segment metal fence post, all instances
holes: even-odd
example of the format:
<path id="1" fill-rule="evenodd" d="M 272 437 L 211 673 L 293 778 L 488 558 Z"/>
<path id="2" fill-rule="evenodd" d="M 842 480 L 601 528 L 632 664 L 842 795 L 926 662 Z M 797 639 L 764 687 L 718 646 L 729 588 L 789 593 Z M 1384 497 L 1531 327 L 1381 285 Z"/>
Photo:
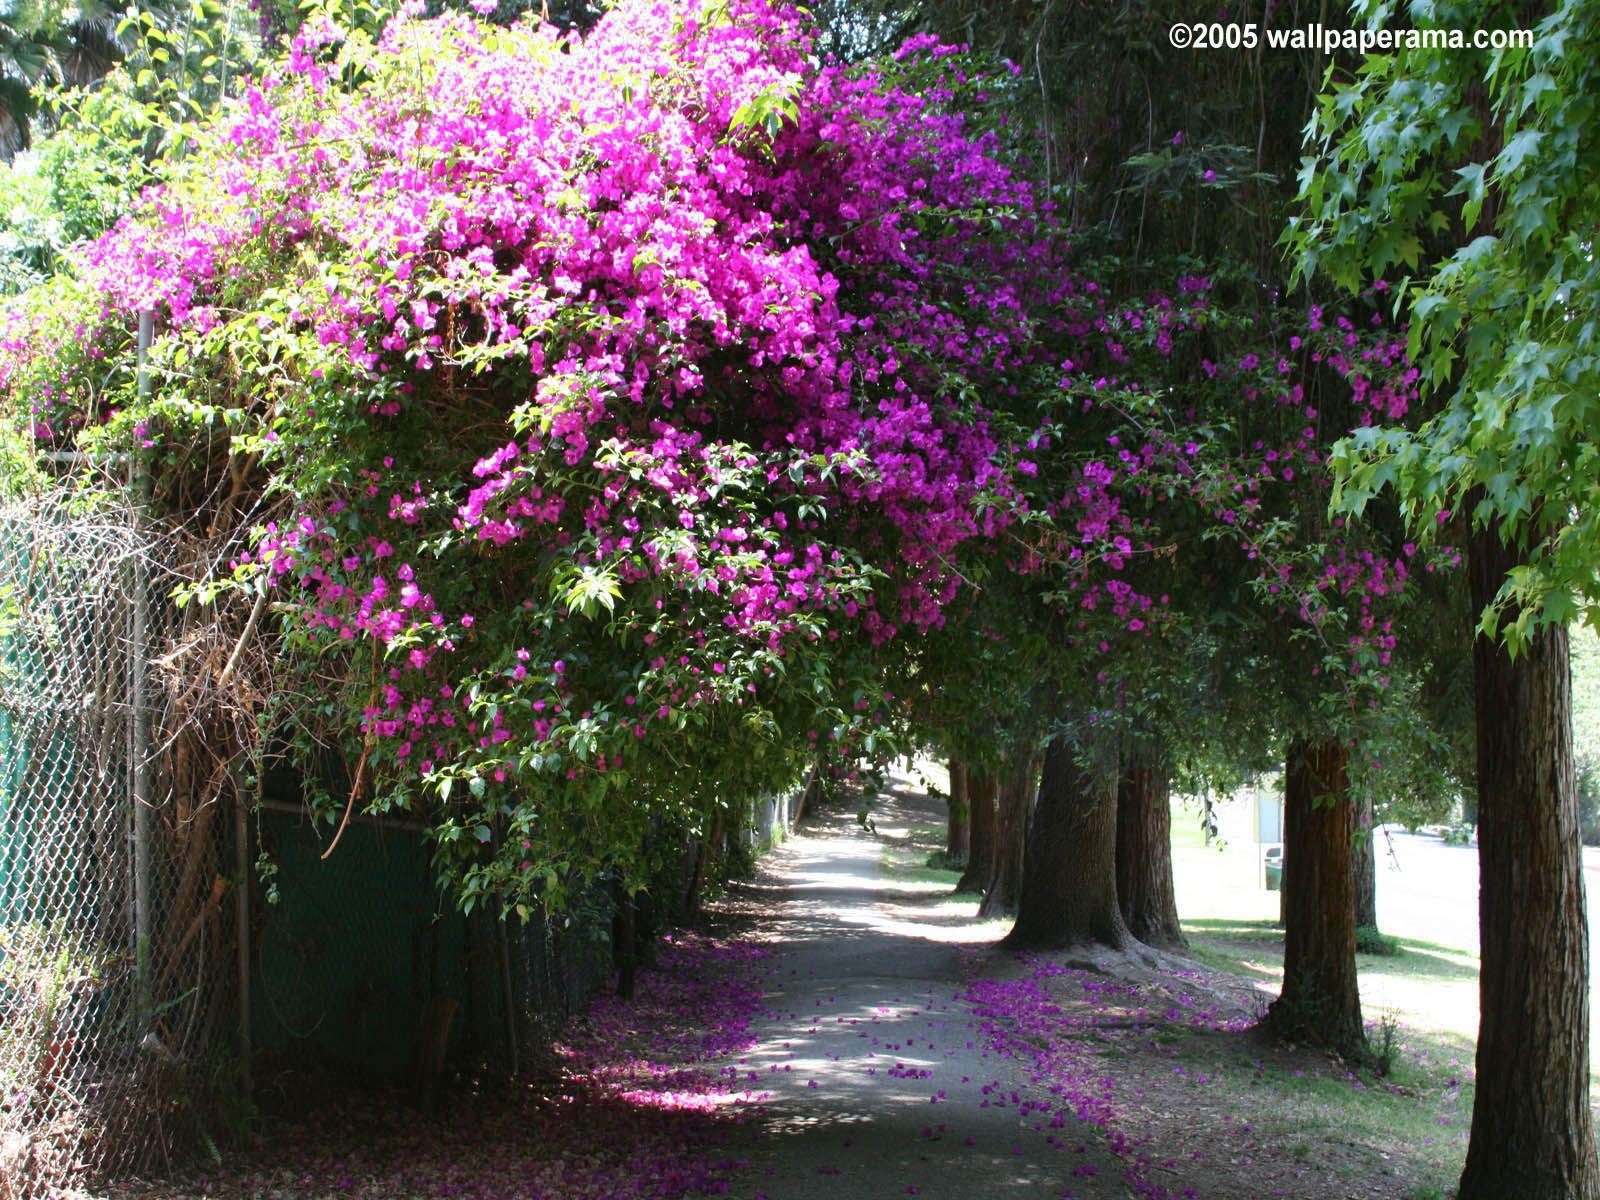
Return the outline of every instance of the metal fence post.
<path id="1" fill-rule="evenodd" d="M 240 1062 L 240 1085 L 247 1102 L 253 1094 L 251 1062 L 250 929 L 249 893 L 250 879 L 248 807 L 243 787 L 236 789 L 235 820 L 235 867 L 237 878 L 236 918 L 238 1013 L 237 1049 Z M 258 761 L 255 765 L 256 787 L 260 787 L 261 765 Z"/>
<path id="2" fill-rule="evenodd" d="M 147 683 L 149 623 L 147 585 L 143 565 L 137 557 L 133 566 L 130 680 L 132 712 L 132 786 L 135 934 L 136 1017 L 141 1033 L 148 1027 L 152 1005 L 151 956 L 151 860 L 150 831 L 152 776 L 150 757 L 150 714 L 146 697 Z M 146 361 L 153 334 L 153 313 L 146 311 L 139 315 L 137 389 L 141 399 L 148 397 L 150 384 Z M 150 502 L 152 487 L 146 457 L 135 451 L 132 463 L 135 504 L 133 519 L 137 531 L 141 524 L 142 511 Z"/>

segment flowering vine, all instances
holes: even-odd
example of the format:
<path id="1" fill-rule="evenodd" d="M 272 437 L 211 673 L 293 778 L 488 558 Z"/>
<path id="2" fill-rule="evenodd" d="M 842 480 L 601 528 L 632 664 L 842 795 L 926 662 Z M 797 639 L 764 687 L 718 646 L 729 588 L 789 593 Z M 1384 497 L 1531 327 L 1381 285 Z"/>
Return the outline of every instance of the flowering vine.
<path id="1" fill-rule="evenodd" d="M 1319 629 L 1333 597 L 1390 595 L 1406 567 L 1350 544 L 1302 561 L 1268 496 L 1322 467 L 1317 433 L 1239 448 L 1221 408 L 1179 399 L 1227 386 L 1298 421 L 1317 419 L 1274 350 L 1191 362 L 1220 317 L 1203 278 L 1131 301 L 1114 296 L 1009 158 L 1012 147 L 974 115 L 1008 84 L 932 38 L 914 38 L 889 60 L 853 67 L 820 58 L 806 17 L 777 1 L 625 0 L 584 37 L 403 11 L 370 36 L 311 9 L 284 53 L 189 138 L 133 214 L 81 253 L 73 273 L 6 314 L 0 383 L 46 445 L 110 438 L 148 461 L 164 515 L 211 529 L 233 583 L 272 599 L 293 701 L 274 714 L 308 763 L 329 738 L 342 744 L 349 792 L 317 801 L 331 821 L 354 805 L 425 812 L 462 902 L 559 903 L 572 885 L 611 871 L 643 887 L 675 834 L 704 832 L 750 797 L 792 781 L 823 746 L 877 750 L 934 663 L 891 648 L 968 618 L 974 576 L 992 570 L 1028 580 L 1078 663 L 1161 632 L 1171 587 L 1160 552 L 1185 520 L 1242 545 L 1284 611 Z M 1355 385 L 1357 408 L 1391 417 L 1405 402 L 1404 366 L 1364 336 L 1339 347 L 1319 325 L 1322 360 Z M 1384 655 L 1390 634 L 1369 604 L 1343 652 Z M 146 394 L 137 387 L 133 334 L 141 311 L 156 315 Z"/>

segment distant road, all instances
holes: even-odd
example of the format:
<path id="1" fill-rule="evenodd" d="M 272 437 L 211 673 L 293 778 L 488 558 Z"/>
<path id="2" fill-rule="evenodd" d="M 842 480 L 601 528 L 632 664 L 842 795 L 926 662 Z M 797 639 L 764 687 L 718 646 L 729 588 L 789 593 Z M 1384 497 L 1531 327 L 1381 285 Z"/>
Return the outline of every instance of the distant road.
<path id="1" fill-rule="evenodd" d="M 1400 827 L 1382 827 L 1375 836 L 1378 859 L 1377 890 L 1379 924 L 1383 932 L 1461 947 L 1475 954 L 1479 951 L 1478 906 L 1478 856 L 1476 846 L 1449 846 L 1433 835 L 1409 835 Z M 1600 848 L 1583 848 L 1587 905 L 1591 930 L 1600 930 Z M 1590 941 L 1592 955 L 1598 941 L 1592 934 Z"/>

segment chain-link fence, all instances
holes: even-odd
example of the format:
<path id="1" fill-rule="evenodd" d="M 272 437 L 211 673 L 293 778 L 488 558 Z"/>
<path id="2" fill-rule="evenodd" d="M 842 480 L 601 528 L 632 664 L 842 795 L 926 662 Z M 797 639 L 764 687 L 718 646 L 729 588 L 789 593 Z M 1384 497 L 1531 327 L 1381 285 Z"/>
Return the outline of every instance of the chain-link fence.
<path id="1" fill-rule="evenodd" d="M 215 801 L 174 805 L 157 798 L 172 786 L 151 714 L 159 705 L 159 671 L 148 651 L 156 642 L 158 563 L 128 510 L 95 509 L 65 496 L 0 511 L 0 1196 L 30 1197 L 83 1174 L 152 1167 L 180 1140 L 204 1133 L 193 1098 L 212 1081 L 190 1077 L 200 1063 L 213 1063 L 221 1013 L 232 996 L 231 974 L 218 968 L 232 949 L 232 925 L 220 911 L 228 887 L 218 868 L 225 832 Z"/>
<path id="2" fill-rule="evenodd" d="M 254 623 L 237 613 L 199 617 L 172 604 L 173 587 L 207 575 L 207 548 L 143 532 L 131 506 L 108 507 L 116 489 L 82 489 L 0 510 L 0 1200 L 50 1195 L 82 1178 L 160 1170 L 194 1153 L 217 1154 L 256 1102 L 291 1108 L 326 1095 L 326 1084 L 403 1084 L 424 1094 L 443 1083 L 447 1060 L 513 1063 L 581 1006 L 608 973 L 612 898 L 600 888 L 565 923 L 504 921 L 492 910 L 463 917 L 433 881 L 424 826 L 358 817 L 333 855 L 323 858 L 330 832 L 306 817 L 292 776 L 279 797 L 259 793 L 264 755 L 247 712 L 270 682 L 270 659 L 257 661 L 253 684 L 238 653 Z M 259 853 L 273 868 L 264 880 L 251 867 Z"/>
<path id="3" fill-rule="evenodd" d="M 306 816 L 296 776 L 273 758 L 257 719 L 274 684 L 271 649 L 247 597 L 182 608 L 171 601 L 175 586 L 209 578 L 225 552 L 207 539 L 148 533 L 115 489 L 85 488 L 0 510 L 0 1200 L 53 1196 L 86 1178 L 161 1171 L 195 1154 L 218 1156 L 257 1104 L 290 1112 L 326 1097 L 328 1085 L 400 1084 L 423 1101 L 444 1084 L 448 1067 L 476 1062 L 514 1069 L 527 1048 L 541 1046 L 610 977 L 616 894 L 599 883 L 560 919 L 504 920 L 491 905 L 464 917 L 433 879 L 425 825 L 358 815 L 330 856 L 331 830 Z M 758 853 L 794 821 L 799 794 L 758 802 L 723 836 Z M 661 896 L 657 912 L 631 917 L 669 920 L 682 897 Z"/>

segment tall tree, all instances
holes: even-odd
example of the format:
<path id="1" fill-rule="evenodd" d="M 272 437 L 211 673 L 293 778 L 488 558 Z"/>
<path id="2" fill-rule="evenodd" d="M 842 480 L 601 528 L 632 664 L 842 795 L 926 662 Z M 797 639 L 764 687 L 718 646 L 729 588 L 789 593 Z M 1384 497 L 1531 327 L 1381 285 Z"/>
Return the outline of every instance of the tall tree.
<path id="1" fill-rule="evenodd" d="M 1023 877 L 1025 840 L 1028 826 L 1028 802 L 1032 795 L 1035 771 L 1031 747 L 1022 747 L 1013 753 L 1002 769 L 996 796 L 996 818 L 995 834 L 991 848 L 993 864 L 990 871 L 990 882 L 978 910 L 980 919 L 1000 919 L 1015 905 Z"/>
<path id="2" fill-rule="evenodd" d="M 1476 642 L 1474 662 L 1480 696 L 1477 731 L 1479 808 L 1481 1003 L 1477 1087 L 1493 1094 L 1476 1102 L 1460 1196 L 1592 1197 L 1599 1194 L 1589 1098 L 1589 945 L 1574 759 L 1567 634 L 1564 626 L 1546 625 L 1530 634 L 1515 660 L 1500 640 L 1485 633 Z M 1474 537 L 1470 572 L 1474 602 L 1488 607 L 1523 555 L 1490 528 Z"/>
<path id="3" fill-rule="evenodd" d="M 1022 124 L 1032 132 L 1032 174 L 1076 222 L 1091 226 L 1116 257 L 1098 288 L 1119 298 L 1091 327 L 1111 332 L 1110 346 L 1085 345 L 1070 354 L 1085 376 L 1072 398 L 1074 415 L 1117 409 L 1140 414 L 1124 428 L 1087 430 L 1085 420 L 1062 421 L 1062 443 L 1080 450 L 1101 441 L 1142 458 L 1143 483 L 1151 473 L 1145 433 L 1156 425 L 1185 431 L 1210 459 L 1206 489 L 1150 485 L 1155 512 L 1142 507 L 1143 569 L 1151 596 L 1174 597 L 1173 642 L 1244 642 L 1254 681 L 1218 702 L 1247 708 L 1276 675 L 1297 681 L 1271 714 L 1297 723 L 1326 690 L 1338 691 L 1349 667 L 1346 638 L 1367 640 L 1353 596 L 1344 637 L 1330 637 L 1320 593 L 1331 571 L 1344 591 L 1363 540 L 1321 537 L 1314 546 L 1287 547 L 1310 527 L 1320 529 L 1328 478 L 1320 469 L 1321 448 L 1348 428 L 1332 416 L 1351 411 L 1349 384 L 1303 346 L 1305 330 L 1275 329 L 1284 268 L 1277 245 L 1304 122 L 1325 62 L 1318 52 L 1228 56 L 1168 49 L 1166 31 L 1195 13 L 1175 0 L 1142 0 L 1108 15 L 1092 7 L 1023 0 L 997 11 L 965 0 L 880 0 L 877 24 L 835 5 L 840 45 L 866 45 L 886 29 L 925 28 L 1011 58 L 1020 69 L 1012 100 Z M 1162 680 L 1100 678 L 1102 686 L 1074 696 L 1079 707 L 1113 707 L 1178 739 L 1197 726 L 1174 712 L 1206 667 L 1192 662 Z M 1179 311 L 1197 287 L 1211 294 L 1204 321 L 1183 333 L 1122 302 L 1153 289 L 1170 288 Z M 1112 635 L 1058 639 L 1051 651 L 1080 665 L 1098 643 L 1128 650 L 1128 639 Z M 1296 2 L 1261 16 L 1277 28 L 1298 26 L 1308 18 Z M 1178 398 L 1152 419 L 1132 391 L 1150 384 L 1150 398 Z M 1165 913 L 1141 928 L 1160 938 L 1177 934 Z M 1261 570 L 1267 562 L 1298 574 L 1293 589 Z M 1121 865 L 1160 873 L 1160 858 L 1136 859 L 1130 851 Z M 1312 656 L 1336 660 L 1336 671 L 1312 676 Z M 1330 382 L 1346 401 L 1329 404 L 1320 384 Z M 1264 655 L 1263 629 L 1281 634 Z M 1277 369 L 1293 359 L 1294 387 Z M 1311 604 L 1284 603 L 1291 589 Z M 1247 416 L 1240 411 L 1257 398 L 1265 402 Z M 1232 669 L 1210 676 L 1244 679 Z M 1054 802 L 1045 788 L 1040 813 Z M 1216 384 L 1215 404 L 1202 394 Z M 1158 836 L 1137 844 L 1155 850 Z"/>
<path id="4" fill-rule="evenodd" d="M 1348 748 L 1337 738 L 1297 739 L 1289 745 L 1285 766 L 1285 846 L 1282 897 L 1285 930 L 1284 981 L 1281 993 L 1268 1012 L 1268 1023 L 1289 1039 L 1324 1044 L 1344 1056 L 1358 1055 L 1365 1047 L 1355 960 L 1355 905 L 1352 863 L 1353 807 L 1348 790 Z"/>
<path id="5" fill-rule="evenodd" d="M 1390 487 L 1420 534 L 1460 513 L 1472 524 L 1469 575 L 1480 622 L 1474 664 L 1477 709 L 1482 1011 L 1472 1131 L 1459 1197 L 1594 1200 L 1600 1188 L 1588 1094 L 1588 946 L 1571 749 L 1565 625 L 1581 606 L 1600 610 L 1600 451 L 1592 433 L 1600 424 L 1600 277 L 1592 238 L 1600 222 L 1600 146 L 1590 134 L 1600 111 L 1600 9 L 1571 1 L 1557 4 L 1522 39 L 1505 36 L 1532 20 L 1527 5 L 1444 3 L 1430 6 L 1430 22 L 1463 33 L 1464 43 L 1368 57 L 1352 80 L 1330 89 L 1308 134 L 1309 164 L 1302 178 L 1304 213 L 1291 232 L 1302 268 L 1354 287 L 1393 267 L 1416 274 L 1403 296 L 1412 352 L 1435 407 L 1420 431 L 1373 428 L 1353 437 L 1340 458 L 1343 504 L 1357 510 Z M 1389 0 L 1357 4 L 1352 23 L 1377 28 L 1401 23 L 1401 6 Z M 1470 32 L 1496 31 L 1490 46 L 1474 46 Z"/>
<path id="6" fill-rule="evenodd" d="M 1117 890 L 1122 915 L 1131 933 L 1146 944 L 1165 947 L 1186 945 L 1177 911 L 1171 852 L 1171 771 L 1159 756 L 1136 748 L 1125 754 L 1118 786 L 1116 856 Z"/>
<path id="7" fill-rule="evenodd" d="M 1376 838 L 1374 805 L 1370 793 L 1363 793 L 1357 802 L 1352 861 L 1355 921 L 1357 928 L 1377 928 L 1376 893 Z"/>
<path id="8" fill-rule="evenodd" d="M 1139 945 L 1126 926 L 1118 901 L 1115 857 L 1118 767 L 1114 750 L 1108 751 L 1105 737 L 1075 735 L 1069 730 L 1058 733 L 1046 748 L 1032 828 L 1026 845 L 1024 870 L 1015 924 L 1003 943 L 1016 948 L 1080 947 L 1092 943 L 1120 952 Z"/>
<path id="9" fill-rule="evenodd" d="M 967 786 L 968 779 L 967 768 L 964 762 L 952 756 L 948 763 L 949 786 L 946 852 L 947 861 L 965 862 L 969 855 L 970 829 L 970 805 Z"/>
<path id="10" fill-rule="evenodd" d="M 954 889 L 961 893 L 972 892 L 982 894 L 987 892 L 993 877 L 995 845 L 997 838 L 997 802 L 998 780 L 993 771 L 981 771 L 970 766 L 966 770 L 966 798 L 969 816 L 968 856 L 966 866 Z"/>

